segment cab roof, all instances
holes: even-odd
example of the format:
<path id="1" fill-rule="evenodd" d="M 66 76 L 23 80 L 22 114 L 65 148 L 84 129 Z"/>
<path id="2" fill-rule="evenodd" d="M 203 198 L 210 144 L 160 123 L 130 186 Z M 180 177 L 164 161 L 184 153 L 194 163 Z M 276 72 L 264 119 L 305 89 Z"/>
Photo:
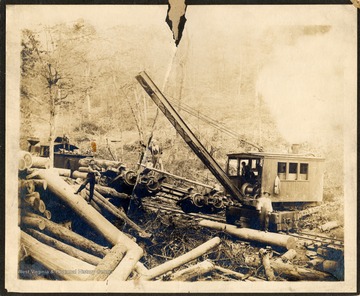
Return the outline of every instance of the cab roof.
<path id="1" fill-rule="evenodd" d="M 317 157 L 310 153 L 306 154 L 285 153 L 264 152 L 251 152 L 245 153 L 247 152 L 242 152 L 240 153 L 231 153 L 227 154 L 228 158 L 261 158 L 292 159 L 304 159 L 319 160 L 323 160 L 326 158 L 321 157 Z"/>

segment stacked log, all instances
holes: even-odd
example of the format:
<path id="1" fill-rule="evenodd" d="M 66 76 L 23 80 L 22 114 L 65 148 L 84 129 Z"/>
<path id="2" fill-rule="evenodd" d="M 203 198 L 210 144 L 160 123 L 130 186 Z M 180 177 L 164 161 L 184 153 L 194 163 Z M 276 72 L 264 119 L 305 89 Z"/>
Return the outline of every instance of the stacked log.
<path id="1" fill-rule="evenodd" d="M 51 163 L 50 158 L 44 157 L 39 157 L 33 156 L 32 159 L 33 162 L 32 165 L 33 168 L 38 168 L 49 169 L 51 165 Z"/>
<path id="2" fill-rule="evenodd" d="M 21 171 L 23 171 L 27 169 L 31 168 L 31 167 L 33 163 L 33 158 L 31 154 L 29 152 L 25 151 L 20 151 L 19 154 L 19 158 L 18 169 Z"/>

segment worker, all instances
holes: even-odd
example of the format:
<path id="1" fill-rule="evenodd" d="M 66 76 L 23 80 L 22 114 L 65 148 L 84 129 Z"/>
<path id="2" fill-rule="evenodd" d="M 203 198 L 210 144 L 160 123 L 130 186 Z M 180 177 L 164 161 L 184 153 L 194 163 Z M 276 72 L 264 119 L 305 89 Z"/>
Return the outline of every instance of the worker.
<path id="1" fill-rule="evenodd" d="M 249 165 L 248 164 L 247 166 L 245 161 L 242 161 L 241 164 L 242 165 L 241 170 L 241 174 L 242 184 L 246 183 L 247 181 L 248 183 L 251 177 L 251 174 Z"/>
<path id="2" fill-rule="evenodd" d="M 90 185 L 89 196 L 88 205 L 92 200 L 93 196 L 95 187 L 96 180 L 95 176 L 98 175 L 100 175 L 99 170 L 101 170 L 95 163 L 94 159 L 91 159 L 88 166 L 88 173 L 86 178 L 79 188 L 75 193 L 76 194 L 80 193 L 86 186 L 88 184 Z"/>
<path id="3" fill-rule="evenodd" d="M 271 199 L 271 194 L 268 192 L 263 192 L 263 193 L 260 198 L 257 199 L 256 210 L 258 211 L 260 224 L 260 229 L 264 230 L 266 233 L 268 230 L 269 224 L 269 220 L 270 216 L 273 211 L 273 209 Z"/>
<path id="4" fill-rule="evenodd" d="M 158 144 L 156 140 L 153 140 L 149 146 L 148 149 L 150 150 L 153 168 L 158 168 L 161 170 L 163 170 L 163 165 L 161 157 L 162 153 L 162 149 L 160 145 Z"/>

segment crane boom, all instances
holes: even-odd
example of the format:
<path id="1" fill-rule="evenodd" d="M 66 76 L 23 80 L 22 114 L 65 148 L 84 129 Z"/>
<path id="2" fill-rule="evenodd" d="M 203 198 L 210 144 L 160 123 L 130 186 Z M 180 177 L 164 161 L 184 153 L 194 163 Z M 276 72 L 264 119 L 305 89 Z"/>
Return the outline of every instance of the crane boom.
<path id="1" fill-rule="evenodd" d="M 204 164 L 212 173 L 229 194 L 235 199 L 241 202 L 244 200 L 244 196 L 237 187 L 233 184 L 229 178 L 219 165 L 213 158 L 191 130 L 172 106 L 166 98 L 150 78 L 144 70 L 136 76 L 136 78 L 140 84 L 158 107 L 163 113 L 183 139 Z"/>

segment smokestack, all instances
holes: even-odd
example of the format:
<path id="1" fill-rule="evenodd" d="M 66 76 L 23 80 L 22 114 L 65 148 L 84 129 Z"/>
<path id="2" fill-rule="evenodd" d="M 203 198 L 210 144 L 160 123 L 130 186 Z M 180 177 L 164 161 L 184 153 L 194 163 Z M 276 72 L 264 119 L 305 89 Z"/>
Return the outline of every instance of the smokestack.
<path id="1" fill-rule="evenodd" d="M 292 144 L 291 149 L 292 153 L 295 154 L 299 154 L 300 145 L 298 144 Z"/>

